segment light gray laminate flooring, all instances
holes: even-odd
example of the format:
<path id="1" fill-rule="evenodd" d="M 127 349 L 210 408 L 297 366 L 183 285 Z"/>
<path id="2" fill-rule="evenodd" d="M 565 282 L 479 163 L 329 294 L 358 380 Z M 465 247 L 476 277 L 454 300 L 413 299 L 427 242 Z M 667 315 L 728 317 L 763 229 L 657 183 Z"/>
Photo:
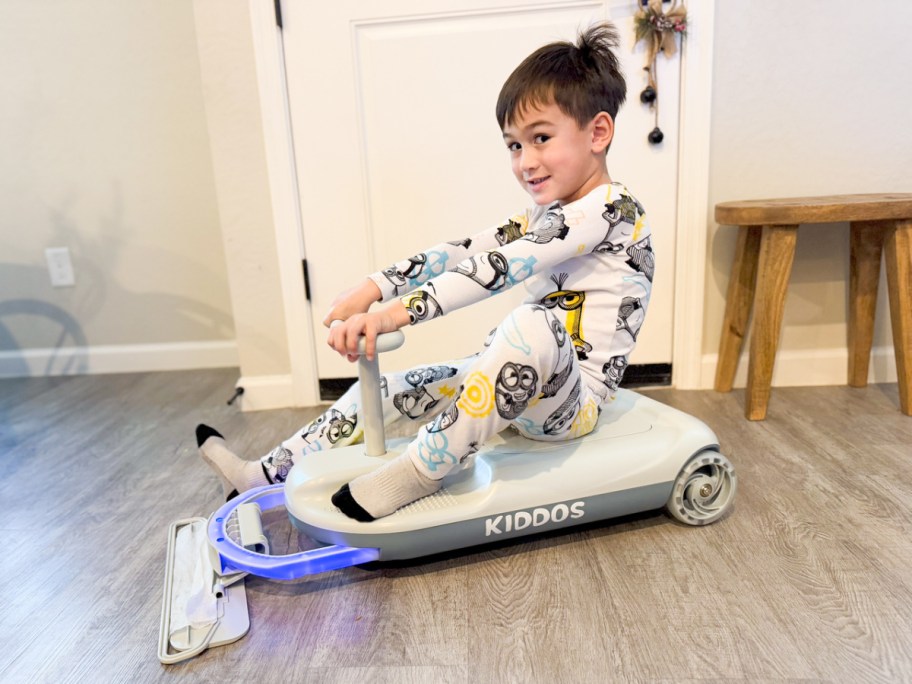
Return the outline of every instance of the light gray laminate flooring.
<path id="1" fill-rule="evenodd" d="M 252 629 L 245 639 L 177 666 L 160 666 L 156 654 L 167 524 L 174 519 L 211 513 L 220 502 L 218 483 L 196 455 L 195 423 L 210 422 L 247 456 L 256 457 L 318 413 L 316 408 L 243 414 L 225 404 L 238 374 L 225 370 L 0 381 L 0 682 L 49 682 L 445 682 L 784 681 L 912 681 L 912 419 L 899 414 L 896 384 L 867 387 L 776 388 L 765 423 L 743 419 L 743 394 L 646 389 L 648 395 L 698 416 L 713 427 L 739 472 L 740 487 L 734 513 L 713 526 L 690 529 L 657 512 L 510 544 L 413 562 L 343 570 L 290 582 L 247 579 Z M 268 531 L 292 544 L 297 539 L 280 515 Z"/>

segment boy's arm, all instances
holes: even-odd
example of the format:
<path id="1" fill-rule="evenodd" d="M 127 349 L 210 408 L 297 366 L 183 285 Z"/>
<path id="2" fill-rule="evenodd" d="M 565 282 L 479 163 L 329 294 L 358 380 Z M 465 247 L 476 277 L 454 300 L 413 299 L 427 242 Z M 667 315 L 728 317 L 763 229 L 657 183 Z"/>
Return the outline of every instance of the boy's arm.
<path id="1" fill-rule="evenodd" d="M 638 207 L 630 219 L 614 223 L 605 216 L 611 212 L 601 196 L 590 196 L 559 208 L 550 208 L 521 239 L 464 259 L 451 270 L 401 298 L 413 325 L 469 305 L 505 291 L 538 273 L 552 268 L 569 259 L 596 251 L 617 257 L 617 268 L 632 270 L 627 263 L 626 247 L 633 242 L 641 229 L 649 230 Z"/>
<path id="2" fill-rule="evenodd" d="M 523 214 L 512 217 L 501 225 L 484 230 L 466 239 L 441 243 L 409 258 L 398 262 L 387 268 L 368 277 L 381 293 L 380 301 L 387 301 L 423 286 L 431 280 L 454 268 L 456 264 L 481 252 L 515 240 L 524 235 L 528 222 L 527 216 Z"/>
<path id="3" fill-rule="evenodd" d="M 361 282 L 349 289 L 339 294 L 333 301 L 330 309 L 322 323 L 328 327 L 335 320 L 344 321 L 357 313 L 366 313 L 372 304 L 381 300 L 381 291 L 371 279 L 365 278 Z"/>
<path id="4" fill-rule="evenodd" d="M 500 226 L 490 228 L 464 240 L 442 243 L 408 259 L 401 261 L 382 271 L 370 275 L 354 286 L 340 293 L 333 301 L 322 323 L 328 328 L 333 321 L 344 321 L 355 314 L 366 313 L 375 302 L 384 302 L 413 289 L 438 274 L 444 272 L 447 263 L 456 263 L 478 252 L 518 238 L 525 232 L 528 218 L 524 215 L 516 215 Z"/>

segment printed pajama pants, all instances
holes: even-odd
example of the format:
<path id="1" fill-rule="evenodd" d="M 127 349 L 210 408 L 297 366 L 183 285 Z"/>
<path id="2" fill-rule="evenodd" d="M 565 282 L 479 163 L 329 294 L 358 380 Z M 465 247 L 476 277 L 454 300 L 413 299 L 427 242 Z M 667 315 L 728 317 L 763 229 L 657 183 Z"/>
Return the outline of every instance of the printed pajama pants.
<path id="1" fill-rule="evenodd" d="M 419 471 L 433 479 L 440 479 L 478 450 L 486 440 L 510 425 L 533 440 L 558 441 L 581 437 L 595 428 L 601 398 L 584 382 L 569 333 L 551 311 L 538 304 L 525 304 L 512 311 L 490 335 L 481 353 L 456 361 L 413 368 L 403 373 L 384 374 L 381 379 L 381 402 L 385 425 L 419 421 L 423 423 L 407 450 Z M 357 382 L 323 414 L 262 458 L 265 467 L 275 482 L 284 481 L 294 462 L 309 453 L 353 443 L 362 436 L 360 389 Z"/>

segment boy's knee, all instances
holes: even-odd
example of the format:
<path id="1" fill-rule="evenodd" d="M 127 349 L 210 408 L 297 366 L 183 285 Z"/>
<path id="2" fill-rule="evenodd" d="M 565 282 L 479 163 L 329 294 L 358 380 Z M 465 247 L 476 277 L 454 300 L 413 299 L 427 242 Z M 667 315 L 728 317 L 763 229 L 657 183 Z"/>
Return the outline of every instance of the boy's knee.
<path id="1" fill-rule="evenodd" d="M 519 326 L 525 329 L 536 332 L 543 330 L 550 332 L 561 344 L 562 338 L 566 336 L 566 330 L 564 325 L 554 313 L 554 312 L 539 304 L 524 304 L 516 309 L 515 312 Z"/>
<path id="2" fill-rule="evenodd" d="M 567 334 L 563 325 L 551 311 L 538 304 L 524 304 L 511 311 L 498 328 L 492 341 L 507 344 L 527 355 L 532 353 L 533 348 L 541 349 L 544 342 L 550 347 L 556 342 L 558 347 L 563 346 L 567 338 Z"/>
<path id="3" fill-rule="evenodd" d="M 553 321 L 558 320 L 545 307 L 538 304 L 522 304 L 513 310 L 503 322 L 501 326 L 510 326 L 516 329 L 527 331 L 537 331 L 544 328 L 551 329 Z"/>

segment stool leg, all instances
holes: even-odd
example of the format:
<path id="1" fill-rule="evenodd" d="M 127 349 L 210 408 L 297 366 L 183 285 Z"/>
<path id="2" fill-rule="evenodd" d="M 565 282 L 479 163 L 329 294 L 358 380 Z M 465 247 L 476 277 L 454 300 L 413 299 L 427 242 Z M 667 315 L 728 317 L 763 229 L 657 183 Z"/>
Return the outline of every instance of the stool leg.
<path id="1" fill-rule="evenodd" d="M 754 324 L 751 339 L 745 413 L 749 420 L 765 420 L 769 398 L 775 355 L 778 344 L 786 291 L 794 256 L 798 225 L 785 226 L 765 226 L 762 233 L 758 264 L 758 275 L 755 298 Z"/>
<path id="2" fill-rule="evenodd" d="M 912 416 L 912 220 L 896 221 L 895 227 L 886 234 L 884 249 L 890 306 L 893 337 L 899 388 L 900 408 L 904 414 Z"/>
<path id="3" fill-rule="evenodd" d="M 865 387 L 867 383 L 870 358 L 871 354 L 881 257 L 885 232 L 892 226 L 892 222 L 852 222 L 850 230 L 850 276 L 848 332 L 848 384 L 853 387 Z"/>
<path id="4" fill-rule="evenodd" d="M 717 392 L 729 392 L 732 387 L 749 320 L 755 292 L 757 265 L 762 228 L 758 226 L 743 226 L 739 229 L 728 289 L 714 387 Z"/>

